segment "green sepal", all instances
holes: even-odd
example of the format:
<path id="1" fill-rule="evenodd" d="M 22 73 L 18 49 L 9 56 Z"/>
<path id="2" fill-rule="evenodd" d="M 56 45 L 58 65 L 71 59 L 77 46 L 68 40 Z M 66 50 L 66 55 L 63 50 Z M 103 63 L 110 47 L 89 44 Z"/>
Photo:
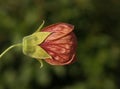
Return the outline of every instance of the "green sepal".
<path id="1" fill-rule="evenodd" d="M 26 55 L 30 56 L 30 57 L 38 59 L 42 59 L 51 58 L 51 57 L 44 49 L 40 47 L 40 44 L 52 33 L 50 32 L 36 32 L 31 35 L 27 36 L 23 38 L 23 53 Z"/>

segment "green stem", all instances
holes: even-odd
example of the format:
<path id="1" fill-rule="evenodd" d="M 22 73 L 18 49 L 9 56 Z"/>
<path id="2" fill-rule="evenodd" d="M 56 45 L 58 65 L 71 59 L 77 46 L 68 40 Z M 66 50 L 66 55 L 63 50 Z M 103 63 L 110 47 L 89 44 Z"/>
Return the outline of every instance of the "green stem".
<path id="1" fill-rule="evenodd" d="M 7 49 L 0 54 L 0 58 L 11 49 L 15 47 L 23 46 L 22 45 L 22 43 L 18 43 L 18 44 L 11 45 L 11 46 L 7 48 Z"/>
<path id="2" fill-rule="evenodd" d="M 45 22 L 44 19 L 42 23 L 36 31 L 37 32 L 39 32 L 43 26 Z"/>

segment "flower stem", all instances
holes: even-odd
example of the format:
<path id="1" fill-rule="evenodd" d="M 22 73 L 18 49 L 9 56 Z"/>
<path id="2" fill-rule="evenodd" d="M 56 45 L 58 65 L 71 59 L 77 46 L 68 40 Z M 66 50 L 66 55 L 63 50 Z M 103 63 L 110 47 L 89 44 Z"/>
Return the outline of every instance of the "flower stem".
<path id="1" fill-rule="evenodd" d="M 11 45 L 11 46 L 7 48 L 7 49 L 0 54 L 0 58 L 11 49 L 15 47 L 23 46 L 22 45 L 22 43 L 18 43 L 18 44 Z"/>

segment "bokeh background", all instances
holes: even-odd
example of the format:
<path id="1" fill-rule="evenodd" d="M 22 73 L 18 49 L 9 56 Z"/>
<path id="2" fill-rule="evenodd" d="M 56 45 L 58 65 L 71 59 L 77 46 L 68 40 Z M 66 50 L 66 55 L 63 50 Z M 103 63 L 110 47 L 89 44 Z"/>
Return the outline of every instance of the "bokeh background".
<path id="1" fill-rule="evenodd" d="M 120 89 L 120 0 L 0 0 L 0 52 L 4 51 L 7 47 L 13 44 L 21 42 L 23 37 L 28 35 L 34 32 L 39 26 L 42 22 L 42 20 L 45 20 L 45 26 L 55 23 L 60 22 L 64 22 L 72 24 L 76 27 L 74 31 L 76 35 L 78 40 L 77 57 L 77 61 L 71 65 L 63 66 L 52 66 L 44 62 L 44 67 L 40 70 L 40 63 L 36 60 L 32 58 L 25 56 L 20 48 L 15 48 L 9 52 L 0 59 L 0 89 Z"/>

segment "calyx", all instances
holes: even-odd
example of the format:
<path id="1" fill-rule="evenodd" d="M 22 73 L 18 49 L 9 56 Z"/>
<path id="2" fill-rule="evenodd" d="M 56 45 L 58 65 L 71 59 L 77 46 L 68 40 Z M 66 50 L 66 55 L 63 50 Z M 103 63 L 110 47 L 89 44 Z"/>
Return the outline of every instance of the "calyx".
<path id="1" fill-rule="evenodd" d="M 39 46 L 43 41 L 44 43 L 44 40 L 52 33 L 50 32 L 39 32 L 41 31 L 37 32 L 39 31 L 36 32 L 31 35 L 25 37 L 24 36 L 22 45 L 23 47 L 23 52 L 24 54 L 29 56 L 33 58 L 40 59 L 42 59 L 51 58 L 51 57 L 44 49 Z"/>

